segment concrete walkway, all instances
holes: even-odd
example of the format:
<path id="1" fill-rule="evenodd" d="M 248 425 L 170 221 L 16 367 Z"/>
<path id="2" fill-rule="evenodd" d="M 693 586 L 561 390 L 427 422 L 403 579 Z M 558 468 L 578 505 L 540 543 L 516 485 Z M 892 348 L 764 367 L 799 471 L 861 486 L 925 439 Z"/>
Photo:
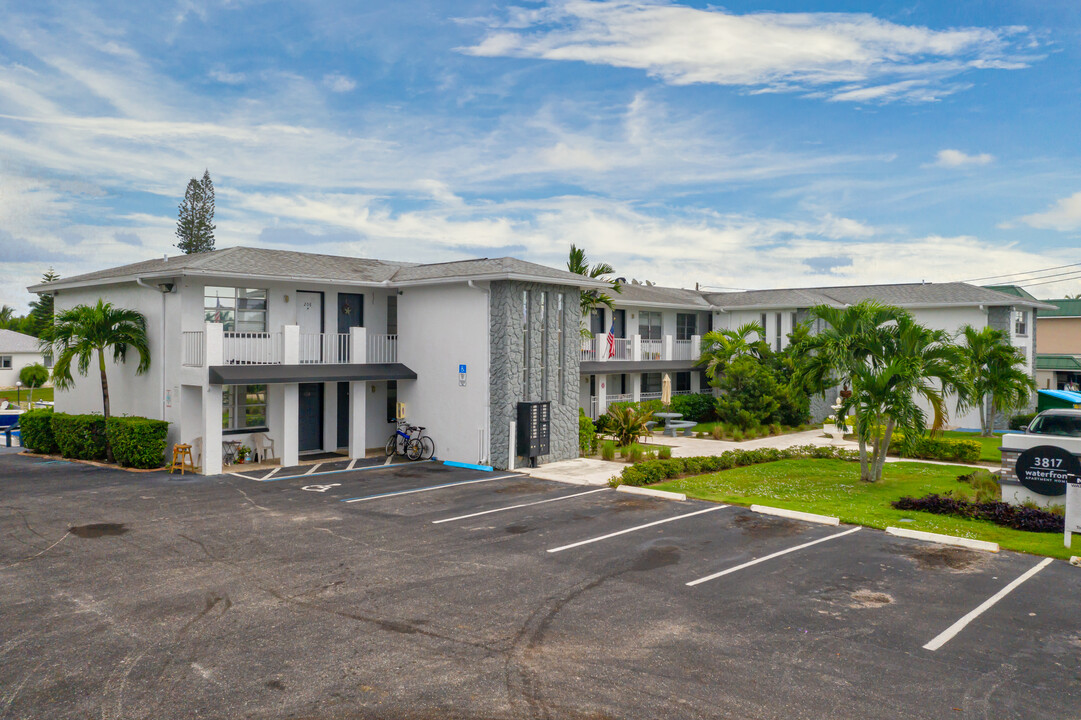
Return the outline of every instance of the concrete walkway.
<path id="1" fill-rule="evenodd" d="M 825 436 L 820 428 L 808 431 L 767 437 L 741 442 L 713 440 L 679 436 L 667 437 L 658 432 L 654 433 L 651 439 L 641 444 L 647 449 L 663 446 L 671 447 L 673 457 L 689 457 L 718 455 L 729 450 L 749 450 L 767 448 L 784 448 L 806 445 L 839 447 L 858 451 L 858 442 Z M 619 475 L 627 463 L 588 458 L 579 458 L 570 460 L 546 464 L 534 469 L 525 468 L 520 471 L 536 478 L 583 485 L 606 485 L 611 477 Z M 996 467 L 953 462 L 887 456 L 886 462 L 919 462 L 929 464 L 981 468 L 996 472 Z"/>

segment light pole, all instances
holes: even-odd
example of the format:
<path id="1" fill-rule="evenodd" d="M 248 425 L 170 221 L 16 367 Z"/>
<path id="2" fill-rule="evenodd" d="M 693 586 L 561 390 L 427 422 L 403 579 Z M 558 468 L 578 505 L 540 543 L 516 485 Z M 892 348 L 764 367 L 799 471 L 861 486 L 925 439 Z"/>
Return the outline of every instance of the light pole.
<path id="1" fill-rule="evenodd" d="M 17 399 L 16 406 L 21 408 L 21 388 L 23 384 L 21 381 L 17 381 L 16 384 L 17 395 Z"/>

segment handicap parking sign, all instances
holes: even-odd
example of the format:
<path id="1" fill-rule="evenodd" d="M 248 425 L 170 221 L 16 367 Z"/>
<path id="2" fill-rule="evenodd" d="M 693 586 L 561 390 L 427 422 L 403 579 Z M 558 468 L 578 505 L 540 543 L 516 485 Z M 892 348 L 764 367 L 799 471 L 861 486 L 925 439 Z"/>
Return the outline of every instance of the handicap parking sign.
<path id="1" fill-rule="evenodd" d="M 460 363 L 458 373 L 463 374 L 467 372 L 466 368 L 466 364 L 461 364 Z"/>

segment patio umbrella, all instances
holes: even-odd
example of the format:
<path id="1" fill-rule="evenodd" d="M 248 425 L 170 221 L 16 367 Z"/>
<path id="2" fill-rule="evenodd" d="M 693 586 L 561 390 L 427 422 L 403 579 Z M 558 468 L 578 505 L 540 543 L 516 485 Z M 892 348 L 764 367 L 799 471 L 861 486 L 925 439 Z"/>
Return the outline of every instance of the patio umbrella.
<path id="1" fill-rule="evenodd" d="M 661 398 L 662 404 L 666 406 L 671 404 L 672 396 L 672 386 L 670 377 L 666 372 L 662 379 L 662 383 Z"/>

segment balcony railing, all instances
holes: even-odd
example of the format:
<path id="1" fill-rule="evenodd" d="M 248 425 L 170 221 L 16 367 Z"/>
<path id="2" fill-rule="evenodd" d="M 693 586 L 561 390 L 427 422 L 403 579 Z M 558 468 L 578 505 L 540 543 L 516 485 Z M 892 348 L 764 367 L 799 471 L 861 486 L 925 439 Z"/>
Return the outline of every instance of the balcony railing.
<path id="1" fill-rule="evenodd" d="M 368 363 L 393 363 L 397 362 L 397 344 L 398 336 L 395 334 L 369 334 L 367 337 L 367 346 L 366 351 Z"/>
<path id="2" fill-rule="evenodd" d="M 700 336 L 695 336 L 690 339 L 676 339 L 670 335 L 657 339 L 643 339 L 639 336 L 628 338 L 614 338 L 610 348 L 607 335 L 599 334 L 594 336 L 582 338 L 580 346 L 580 361 L 585 362 L 626 361 L 696 361 L 700 355 Z"/>
<path id="3" fill-rule="evenodd" d="M 202 331 L 186 331 L 182 333 L 182 365 L 190 367 L 202 367 L 205 362 L 205 333 Z"/>
<path id="4" fill-rule="evenodd" d="M 346 333 L 313 333 L 300 335 L 299 359 L 301 364 L 345 364 L 350 362 L 350 335 Z"/>
<path id="5" fill-rule="evenodd" d="M 690 360 L 694 359 L 693 355 L 694 351 L 694 344 L 692 340 L 682 340 L 676 339 L 673 344 L 673 360 Z"/>
<path id="6" fill-rule="evenodd" d="M 279 364 L 283 362 L 282 332 L 225 332 L 223 338 L 223 360 L 225 364 L 256 365 Z"/>

